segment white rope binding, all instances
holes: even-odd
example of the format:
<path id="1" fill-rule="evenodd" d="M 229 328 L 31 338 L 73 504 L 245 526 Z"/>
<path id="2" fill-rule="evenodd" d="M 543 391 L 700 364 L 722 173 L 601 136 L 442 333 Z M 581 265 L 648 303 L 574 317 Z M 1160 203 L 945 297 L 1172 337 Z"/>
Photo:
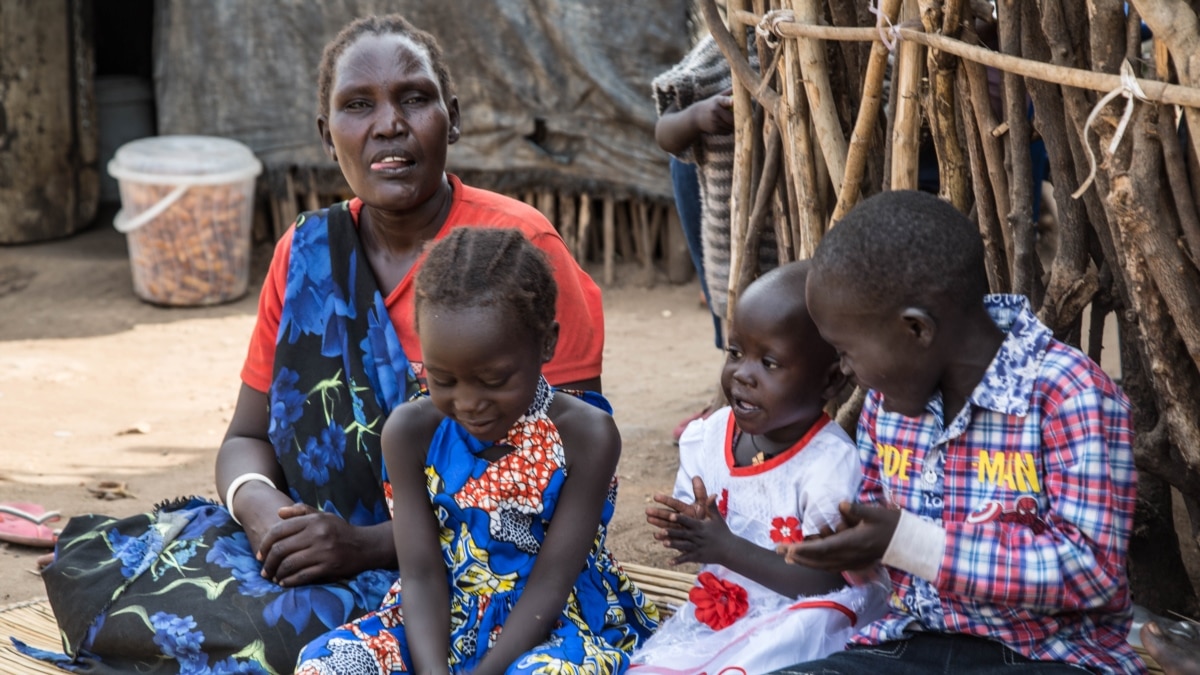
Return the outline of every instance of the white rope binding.
<path id="1" fill-rule="evenodd" d="M 1087 135 L 1101 110 L 1110 102 L 1120 95 L 1127 99 L 1125 109 L 1107 150 L 1110 155 L 1114 152 L 1122 140 L 1134 108 L 1135 100 L 1147 101 L 1148 99 L 1138 83 L 1130 60 L 1124 60 L 1120 68 L 1120 85 L 1103 96 L 1092 109 L 1085 123 L 1084 130 L 1084 143 L 1090 163 L 1089 175 L 1076 191 L 1072 193 L 1072 198 L 1077 199 L 1093 184 L 1097 168 L 1097 164 L 1093 150 L 1087 140 Z"/>
<path id="2" fill-rule="evenodd" d="M 894 52 L 897 45 L 902 38 L 899 27 L 894 24 L 884 11 L 880 10 L 879 3 L 875 0 L 868 3 L 867 9 L 870 13 L 876 16 L 876 26 L 879 33 L 880 40 L 888 50 L 890 52 Z M 887 25 L 886 31 L 884 25 L 885 21 Z"/>
<path id="3" fill-rule="evenodd" d="M 793 10 L 779 9 L 775 9 L 764 14 L 762 18 L 755 28 L 756 34 L 759 38 L 763 39 L 766 44 L 773 49 L 777 47 L 781 37 L 778 31 L 779 24 L 784 22 L 795 23 L 795 18 Z"/>

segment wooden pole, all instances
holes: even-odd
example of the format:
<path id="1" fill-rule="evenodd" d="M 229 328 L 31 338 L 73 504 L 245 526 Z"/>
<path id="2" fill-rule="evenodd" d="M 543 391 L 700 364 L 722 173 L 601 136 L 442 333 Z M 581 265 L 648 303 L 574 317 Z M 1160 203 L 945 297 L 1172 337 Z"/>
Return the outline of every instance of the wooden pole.
<path id="1" fill-rule="evenodd" d="M 603 278 L 605 285 L 610 286 L 615 282 L 615 205 L 613 196 L 605 196 L 603 204 Z"/>
<path id="2" fill-rule="evenodd" d="M 921 45 L 912 41 L 904 40 L 899 44 L 893 86 L 897 88 L 897 101 L 892 138 L 891 190 L 915 190 L 918 186 L 920 129 L 921 125 L 920 84 L 924 63 L 924 55 Z M 916 0 L 903 0 L 900 17 L 903 22 L 916 19 L 920 16 Z"/>
<path id="3" fill-rule="evenodd" d="M 779 95 L 770 88 L 761 88 L 761 79 L 751 67 L 746 56 L 746 43 L 743 24 L 738 21 L 738 16 L 757 16 L 745 10 L 744 5 L 745 0 L 741 0 L 742 8 L 733 0 L 728 0 L 729 12 L 729 25 L 725 23 L 721 16 L 715 0 L 699 0 L 705 21 L 718 47 L 729 63 L 735 82 L 741 82 L 745 90 L 759 92 L 759 103 L 774 115 L 779 103 Z M 751 25 L 758 25 L 756 19 Z"/>
<path id="4" fill-rule="evenodd" d="M 557 203 L 556 207 L 559 222 L 555 223 L 567 249 L 574 254 L 577 248 L 577 226 L 578 214 L 575 196 L 564 192 L 558 192 L 557 197 Z"/>
<path id="5" fill-rule="evenodd" d="M 1099 290 L 1097 275 L 1091 264 L 1087 217 L 1083 203 L 1070 197 L 1068 188 L 1064 185 L 1055 190 L 1057 213 L 1054 237 L 1056 243 L 1054 257 L 1049 263 L 1050 271 L 1045 297 L 1038 311 L 1039 317 L 1061 340 L 1080 330 L 1083 311 Z M 1051 176 L 1071 176 L 1073 160 L 1070 147 L 1062 92 L 1057 86 L 1031 78 L 1026 84 L 1036 112 L 1033 120 L 1043 140 L 1049 159 Z M 1022 9 L 1022 50 L 1027 57 L 1051 60 L 1051 50 L 1038 23 L 1040 19 L 1035 5 L 1025 4 Z M 1067 46 L 1058 46 L 1059 58 L 1069 58 Z M 1032 184 L 1032 190 L 1040 192 L 1041 184 Z M 1043 204 L 1044 211 L 1050 204 Z"/>
<path id="6" fill-rule="evenodd" d="M 828 66 L 823 44 L 815 39 L 800 38 L 798 42 L 798 53 L 803 82 L 807 96 L 816 138 L 821 149 L 835 193 L 841 193 L 847 152 L 847 143 L 837 116 L 833 93 L 829 79 Z M 821 15 L 817 0 L 793 0 L 792 4 L 797 22 L 813 24 L 818 22 Z"/>
<path id="7" fill-rule="evenodd" d="M 841 220 L 860 198 L 861 184 L 864 174 L 882 103 L 882 86 L 886 72 L 889 50 L 883 42 L 877 40 L 872 43 L 858 116 L 851 137 L 843 182 L 831 220 L 833 224 Z M 880 10 L 893 24 L 898 19 L 897 15 L 901 0 L 882 0 Z"/>
<path id="8" fill-rule="evenodd" d="M 306 209 L 310 211 L 318 211 L 321 207 L 321 202 L 315 168 L 310 168 L 305 172 L 307 173 L 306 190 L 305 200 L 306 204 Z"/>
<path id="9" fill-rule="evenodd" d="M 906 21 L 896 28 L 902 42 L 906 41 L 941 50 L 959 57 L 1025 77 L 1031 77 L 1067 86 L 1105 92 L 1121 87 L 1119 75 L 1053 65 L 994 51 L 943 36 L 927 34 L 918 26 Z M 870 41 L 879 39 L 878 29 L 874 28 L 847 28 L 824 26 L 806 26 L 795 23 L 781 22 L 776 29 L 781 37 L 810 37 L 828 40 Z M 1147 100 L 1196 108 L 1200 108 L 1200 85 L 1179 85 L 1137 78 Z M 732 16 L 740 22 L 756 25 L 759 17 L 747 12 L 733 12 Z M 1195 58 L 1200 64 L 1200 54 Z"/>
<path id="10" fill-rule="evenodd" d="M 590 230 L 592 217 L 592 201 L 589 194 L 585 192 L 580 196 L 579 205 L 578 238 L 577 236 L 576 248 L 573 252 L 577 261 L 582 265 L 587 259 L 588 255 Z"/>
<path id="11" fill-rule="evenodd" d="M 810 258 L 825 230 L 825 214 L 820 208 L 816 194 L 818 183 L 816 175 L 815 159 L 816 153 L 809 130 L 808 104 L 800 86 L 794 65 L 798 59 L 798 48 L 794 40 L 788 40 L 782 45 L 789 75 L 781 83 L 783 91 L 779 124 L 784 145 L 784 155 L 791 168 L 789 183 L 795 195 L 795 206 L 796 218 L 793 224 L 792 241 L 794 259 Z"/>
<path id="12" fill-rule="evenodd" d="M 556 195 L 553 190 L 539 190 L 536 195 L 536 207 L 552 224 L 556 223 L 557 219 L 555 211 Z"/>
<path id="13" fill-rule="evenodd" d="M 1009 210 L 1009 198 L 1008 175 L 1004 168 L 1004 147 L 1000 139 L 993 133 L 999 124 L 992 107 L 986 71 L 980 64 L 964 60 L 961 70 L 966 74 L 968 91 L 966 97 L 979 132 L 978 137 L 983 155 L 987 178 L 990 183 L 995 206 L 995 215 L 1001 220 L 1007 217 Z M 1009 271 L 1014 252 L 1011 233 L 1008 228 L 1001 227 L 1000 231 L 1003 248 L 1003 259 L 1006 269 L 1003 276 L 1005 292 L 1011 292 L 1011 275 Z"/>
<path id="14" fill-rule="evenodd" d="M 732 176 L 730 237 L 730 272 L 727 290 L 729 294 L 725 320 L 731 320 L 737 292 L 737 271 L 740 267 L 741 255 L 753 255 L 755 252 L 743 252 L 742 247 L 749 221 L 752 195 L 751 187 L 754 122 L 753 117 L 753 102 L 749 93 L 759 82 L 757 77 L 734 65 L 739 59 L 744 60 L 747 46 L 746 33 L 741 27 L 736 25 L 732 36 L 736 45 L 736 54 L 726 54 L 733 74 L 734 125 L 735 147 Z M 725 30 L 724 26 L 716 21 L 717 30 Z M 714 21 L 709 19 L 710 30 L 714 30 Z M 731 2 L 730 6 L 744 4 L 745 0 L 738 3 Z M 707 0 L 705 6 L 712 4 L 712 0 Z M 706 19 L 710 15 L 706 8 Z"/>
<path id="15" fill-rule="evenodd" d="M 758 254 L 762 234 L 770 214 L 781 162 L 780 149 L 780 135 L 777 127 L 773 127 L 766 143 L 763 162 L 764 166 L 762 177 L 759 183 L 751 217 L 745 235 L 746 239 L 742 248 L 743 255 L 735 274 L 736 283 L 730 296 L 730 304 L 734 302 L 758 274 Z"/>
<path id="16" fill-rule="evenodd" d="M 926 63 L 928 74 L 927 116 L 937 157 L 939 180 L 939 195 L 962 212 L 967 212 L 970 207 L 970 180 L 966 157 L 960 140 L 954 89 L 955 73 L 960 64 L 957 57 L 937 49 L 929 49 Z M 962 0 L 920 0 L 921 19 L 927 33 L 940 33 L 951 38 L 958 38 L 962 16 Z"/>
<path id="17" fill-rule="evenodd" d="M 795 66 L 795 41 L 787 40 L 780 45 L 781 54 L 778 72 L 779 76 L 781 99 L 776 122 L 780 132 L 783 151 L 784 178 L 782 185 L 787 194 L 787 235 L 779 239 L 780 247 L 786 245 L 789 250 L 789 255 L 794 259 L 799 246 L 799 240 L 802 218 L 799 191 L 801 164 L 809 159 L 789 150 L 795 147 L 792 136 L 793 132 L 793 103 L 799 75 Z"/>
<path id="18" fill-rule="evenodd" d="M 1166 44 L 1174 60 L 1180 82 L 1193 88 L 1200 87 L 1200 22 L 1195 11 L 1186 3 L 1181 0 L 1159 0 L 1152 2 L 1145 0 L 1134 0 L 1132 3 L 1154 34 L 1156 40 Z M 1200 106 L 1192 104 L 1183 111 L 1190 131 L 1190 142 L 1194 153 L 1200 156 Z"/>
<path id="19" fill-rule="evenodd" d="M 642 265 L 642 284 L 648 288 L 652 288 L 655 283 L 654 250 L 655 233 L 652 224 L 649 204 L 643 199 L 637 199 L 631 203 L 637 238 L 638 257 Z"/>
<path id="20" fill-rule="evenodd" d="M 1011 272 L 1014 292 L 1029 297 L 1034 307 L 1041 307 L 1039 265 L 1035 249 L 1035 233 L 1032 222 L 1031 181 L 1032 170 L 1029 150 L 1031 135 L 1027 108 L 1026 89 L 1020 76 L 1010 71 L 1003 74 L 1005 115 L 1008 126 L 1005 162 L 1008 168 L 1010 196 L 1010 210 L 1007 216 L 1007 223 L 1013 234 L 1014 248 Z M 1008 54 L 1021 54 L 1021 0 L 1002 0 L 998 13 L 1001 51 Z"/>
<path id="21" fill-rule="evenodd" d="M 995 201 L 996 196 L 988 176 L 988 164 L 981 139 L 991 135 L 980 130 L 970 100 L 966 69 L 960 68 L 957 77 L 960 93 L 958 100 L 967 143 L 969 164 L 972 174 L 972 183 L 975 199 L 975 212 L 985 249 L 985 257 L 990 289 L 996 293 L 1007 293 L 1010 288 L 1010 279 L 1008 271 L 1008 257 L 1005 249 L 1004 236 L 998 219 Z"/>

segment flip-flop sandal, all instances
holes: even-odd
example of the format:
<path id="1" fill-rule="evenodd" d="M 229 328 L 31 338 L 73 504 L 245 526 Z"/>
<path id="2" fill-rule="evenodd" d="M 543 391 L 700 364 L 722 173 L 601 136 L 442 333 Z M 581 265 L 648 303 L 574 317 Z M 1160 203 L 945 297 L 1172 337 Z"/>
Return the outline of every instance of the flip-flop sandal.
<path id="1" fill-rule="evenodd" d="M 0 542 L 6 542 L 25 546 L 41 548 L 54 548 L 59 534 L 49 527 L 44 523 L 60 520 L 59 511 L 47 511 L 38 504 L 22 502 L 0 502 Z"/>

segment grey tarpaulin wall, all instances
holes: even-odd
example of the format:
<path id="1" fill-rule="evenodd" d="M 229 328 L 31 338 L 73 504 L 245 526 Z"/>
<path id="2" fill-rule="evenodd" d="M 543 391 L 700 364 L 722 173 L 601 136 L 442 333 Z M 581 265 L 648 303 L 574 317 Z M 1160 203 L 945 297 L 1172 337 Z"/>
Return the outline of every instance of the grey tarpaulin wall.
<path id="1" fill-rule="evenodd" d="M 370 13 L 402 12 L 415 24 L 438 37 L 455 81 L 463 115 L 463 137 L 450 153 L 450 168 L 472 184 L 507 191 L 545 189 L 657 200 L 672 196 L 665 156 L 653 142 L 654 113 L 649 80 L 678 61 L 689 47 L 688 0 L 313 0 L 157 0 L 155 24 L 155 83 L 159 133 L 219 134 L 249 144 L 271 171 L 299 166 L 320 168 L 328 180 L 338 180 L 336 168 L 321 152 L 316 131 L 316 77 L 322 46 L 353 18 Z"/>

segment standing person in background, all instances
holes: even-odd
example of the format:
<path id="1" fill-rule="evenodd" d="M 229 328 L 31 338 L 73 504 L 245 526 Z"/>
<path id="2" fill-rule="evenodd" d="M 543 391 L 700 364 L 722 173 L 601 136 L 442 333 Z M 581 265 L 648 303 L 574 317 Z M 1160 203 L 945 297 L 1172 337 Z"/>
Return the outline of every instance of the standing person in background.
<path id="1" fill-rule="evenodd" d="M 718 349 L 724 349 L 722 326 L 727 315 L 731 249 L 730 226 L 734 147 L 731 69 L 712 36 L 706 34 L 680 62 L 654 79 L 652 84 L 658 117 L 655 133 L 657 143 L 672 156 L 672 176 L 681 218 L 693 261 L 698 261 L 697 270 L 714 322 L 715 343 Z M 773 228 L 765 228 L 758 253 L 760 271 L 770 270 L 778 264 Z M 695 212 L 695 204 L 685 190 L 690 187 L 684 162 L 694 165 L 698 182 L 699 222 L 689 215 Z M 705 417 L 724 403 L 719 395 L 704 409 L 680 423 L 675 430 L 675 441 L 691 420 Z M 757 68 L 757 59 L 752 50 L 751 65 Z"/>
<path id="2" fill-rule="evenodd" d="M 437 40 L 398 15 L 364 17 L 345 27 L 323 51 L 318 79 L 318 129 L 325 152 L 338 164 L 356 198 L 303 216 L 278 242 L 262 292 L 236 408 L 216 463 L 216 489 L 225 505 L 197 498 L 172 501 L 150 513 L 121 520 L 100 516 L 77 517 L 67 525 L 44 577 L 68 655 L 39 654 L 66 667 L 89 667 L 95 672 L 185 673 L 290 671 L 302 646 L 324 632 L 375 609 L 397 577 L 396 549 L 385 495 L 388 487 L 378 438 L 389 412 L 424 389 L 423 358 L 414 328 L 414 280 L 427 244 L 447 235 L 453 227 L 516 228 L 548 256 L 559 291 L 556 319 L 561 326 L 555 356 L 543 369 L 551 384 L 599 391 L 604 330 L 599 288 L 572 258 L 554 228 L 535 208 L 467 185 L 445 171 L 448 146 L 459 139 L 459 104 Z"/>

